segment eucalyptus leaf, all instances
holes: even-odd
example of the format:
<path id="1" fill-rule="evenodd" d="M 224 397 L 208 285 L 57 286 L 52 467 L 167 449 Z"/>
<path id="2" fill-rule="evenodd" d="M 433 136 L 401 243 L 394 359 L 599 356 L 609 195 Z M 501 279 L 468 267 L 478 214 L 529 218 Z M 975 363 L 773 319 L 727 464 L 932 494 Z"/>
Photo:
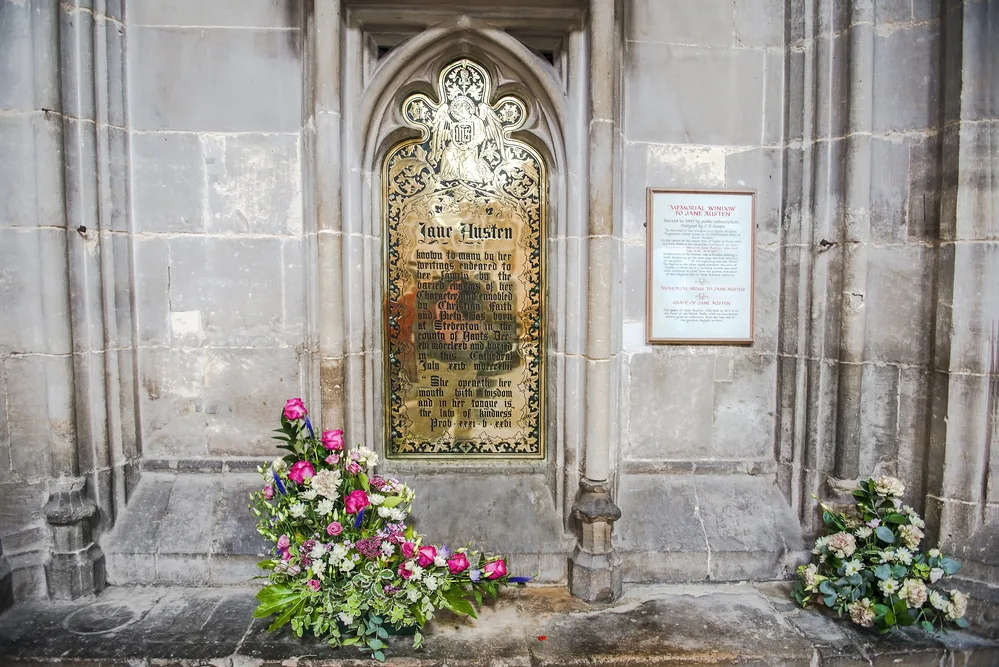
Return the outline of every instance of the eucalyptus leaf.
<path id="1" fill-rule="evenodd" d="M 892 572 L 890 564 L 885 563 L 878 566 L 874 571 L 875 576 L 880 580 L 884 581 L 890 578 Z"/>
<path id="2" fill-rule="evenodd" d="M 878 539 L 888 544 L 895 544 L 895 539 L 894 535 L 890 529 L 883 525 L 878 527 L 875 531 Z"/>

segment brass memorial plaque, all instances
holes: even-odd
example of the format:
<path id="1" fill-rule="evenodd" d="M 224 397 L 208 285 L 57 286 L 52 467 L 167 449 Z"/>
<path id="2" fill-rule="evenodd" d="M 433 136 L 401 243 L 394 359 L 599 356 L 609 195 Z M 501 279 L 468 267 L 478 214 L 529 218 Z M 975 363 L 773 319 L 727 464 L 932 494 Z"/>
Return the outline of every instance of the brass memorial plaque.
<path id="1" fill-rule="evenodd" d="M 527 106 L 513 94 L 491 101 L 492 83 L 485 68 L 464 57 L 449 64 L 440 72 L 436 102 L 419 92 L 403 102 L 402 113 L 408 123 L 422 130 L 422 137 L 396 145 L 385 158 L 383 176 L 386 239 L 386 314 L 387 451 L 390 457 L 542 458 L 544 454 L 544 251 L 547 187 L 544 161 L 532 147 L 509 136 L 527 120 Z"/>

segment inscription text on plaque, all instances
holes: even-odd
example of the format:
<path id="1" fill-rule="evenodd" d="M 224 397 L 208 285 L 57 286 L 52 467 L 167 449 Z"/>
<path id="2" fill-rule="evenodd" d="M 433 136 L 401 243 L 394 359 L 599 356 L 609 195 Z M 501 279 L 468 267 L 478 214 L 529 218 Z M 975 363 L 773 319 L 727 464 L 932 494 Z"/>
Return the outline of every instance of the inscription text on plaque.
<path id="1" fill-rule="evenodd" d="M 492 101 L 492 83 L 486 68 L 464 57 L 445 66 L 438 77 L 437 101 L 419 92 L 408 97 L 401 107 L 406 122 L 422 131 L 421 138 L 404 142 L 390 150 L 383 164 L 386 286 L 386 371 L 387 453 L 395 458 L 432 457 L 539 458 L 544 457 L 544 251 L 547 193 L 545 162 L 532 147 L 509 136 L 527 120 L 527 104 L 511 94 Z"/>

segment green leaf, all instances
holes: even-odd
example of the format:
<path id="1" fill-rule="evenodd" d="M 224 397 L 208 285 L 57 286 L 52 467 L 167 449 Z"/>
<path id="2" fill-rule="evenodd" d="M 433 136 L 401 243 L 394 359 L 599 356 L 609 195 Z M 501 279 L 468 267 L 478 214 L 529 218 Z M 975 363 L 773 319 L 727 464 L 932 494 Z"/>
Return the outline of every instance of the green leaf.
<path id="1" fill-rule="evenodd" d="M 963 629 L 969 627 L 969 622 L 964 618 L 957 618 L 954 622 L 958 627 Z"/>
<path id="2" fill-rule="evenodd" d="M 392 496 L 386 498 L 380 505 L 387 508 L 393 508 L 400 504 L 404 499 L 400 496 Z"/>
<path id="3" fill-rule="evenodd" d="M 893 566 L 892 570 L 894 578 L 902 580 L 901 579 L 905 578 L 908 572 L 905 566 L 900 564 L 897 564 Z"/>
<path id="4" fill-rule="evenodd" d="M 880 565 L 875 569 L 874 573 L 878 580 L 886 580 L 890 578 L 892 570 L 890 564 L 885 563 Z"/>
<path id="5" fill-rule="evenodd" d="M 923 620 L 920 624 L 925 633 L 934 634 L 934 629 L 933 624 L 926 620 Z"/>
<path id="6" fill-rule="evenodd" d="M 947 557 L 941 561 L 940 566 L 944 571 L 947 575 L 951 575 L 959 571 L 961 566 L 959 562 L 951 558 Z"/>
<path id="7" fill-rule="evenodd" d="M 898 525 L 907 523 L 908 520 L 906 516 L 901 514 L 896 513 L 892 513 L 887 515 L 884 519 L 885 524 L 886 523 L 894 524 Z"/>
<path id="8" fill-rule="evenodd" d="M 385 656 L 382 650 L 377 650 L 372 652 L 372 658 L 379 662 L 385 662 Z"/>
<path id="9" fill-rule="evenodd" d="M 897 614 L 897 620 L 899 625 L 906 626 L 910 626 L 914 624 L 915 620 L 907 610 Z"/>
<path id="10" fill-rule="evenodd" d="M 836 595 L 828 595 L 823 598 L 824 605 L 828 607 L 832 608 L 836 601 Z"/>
<path id="11" fill-rule="evenodd" d="M 373 650 L 377 650 L 385 647 L 387 645 L 379 639 L 375 638 L 368 641 L 368 646 Z"/>
<path id="12" fill-rule="evenodd" d="M 304 605 L 304 599 L 295 604 L 288 606 L 285 611 L 276 618 L 272 624 L 268 627 L 268 631 L 274 631 L 278 629 L 289 622 L 293 617 L 299 613 Z"/>
<path id="13" fill-rule="evenodd" d="M 453 587 L 445 591 L 443 596 L 449 608 L 456 613 L 476 618 L 475 609 L 471 604 L 464 596 L 464 591 L 459 587 Z"/>
<path id="14" fill-rule="evenodd" d="M 891 530 L 885 526 L 881 525 L 876 530 L 876 534 L 879 539 L 884 542 L 888 544 L 895 544 L 895 538 Z"/>
<path id="15" fill-rule="evenodd" d="M 858 573 L 848 576 L 847 580 L 851 585 L 856 586 L 862 583 L 863 579 L 861 575 Z"/>
<path id="16" fill-rule="evenodd" d="M 359 473 L 358 476 L 359 481 L 362 487 L 365 491 L 369 491 L 370 487 L 368 478 L 365 473 Z"/>
<path id="17" fill-rule="evenodd" d="M 481 606 L 482 604 L 482 596 L 480 591 L 476 588 L 477 589 L 473 589 L 473 591 L 475 599 L 477 605 Z"/>
<path id="18" fill-rule="evenodd" d="M 906 612 L 907 606 L 905 600 L 900 599 L 893 604 L 893 610 L 896 616 L 897 617 Z"/>
<path id="19" fill-rule="evenodd" d="M 861 500 L 865 499 L 869 496 L 866 491 L 862 489 L 857 489 L 852 491 L 853 497 Z"/>
<path id="20" fill-rule="evenodd" d="M 423 641 L 423 635 L 417 630 L 414 635 L 413 648 L 418 649 L 422 647 Z"/>
<path id="21" fill-rule="evenodd" d="M 875 618 L 881 618 L 887 615 L 891 610 L 888 606 L 881 604 L 876 604 L 872 607 L 875 613 Z"/>
<path id="22" fill-rule="evenodd" d="M 885 614 L 883 619 L 885 624 L 888 626 L 892 626 L 896 625 L 896 619 L 894 614 L 891 610 Z"/>
<path id="23" fill-rule="evenodd" d="M 828 580 L 826 580 L 821 582 L 819 589 L 820 592 L 826 595 L 836 595 L 836 590 Z"/>

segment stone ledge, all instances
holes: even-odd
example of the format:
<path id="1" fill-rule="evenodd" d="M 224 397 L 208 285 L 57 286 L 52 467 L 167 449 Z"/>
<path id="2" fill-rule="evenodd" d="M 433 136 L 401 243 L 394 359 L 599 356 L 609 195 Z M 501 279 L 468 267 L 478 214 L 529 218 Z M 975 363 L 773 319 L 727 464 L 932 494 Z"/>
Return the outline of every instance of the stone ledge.
<path id="1" fill-rule="evenodd" d="M 999 664 L 999 644 L 967 633 L 953 633 L 938 640 L 913 633 L 884 638 L 816 612 L 800 610 L 787 598 L 787 583 L 630 586 L 615 604 L 589 606 L 569 596 L 564 588 L 531 587 L 504 593 L 499 602 L 482 608 L 478 622 L 442 613 L 427 629 L 427 648 L 415 652 L 406 637 L 390 638 L 390 663 L 419 667 L 470 665 L 557 667 L 573 665 L 799 665 L 803 667 L 897 664 L 909 667 L 949 665 L 982 666 Z M 287 631 L 266 633 L 267 621 L 251 619 L 255 602 L 252 589 L 111 587 L 97 597 L 73 602 L 21 604 L 0 616 L 0 664 L 10 667 L 33 665 L 147 665 L 269 667 L 374 665 L 355 650 L 335 650 L 318 641 L 296 639 Z"/>

